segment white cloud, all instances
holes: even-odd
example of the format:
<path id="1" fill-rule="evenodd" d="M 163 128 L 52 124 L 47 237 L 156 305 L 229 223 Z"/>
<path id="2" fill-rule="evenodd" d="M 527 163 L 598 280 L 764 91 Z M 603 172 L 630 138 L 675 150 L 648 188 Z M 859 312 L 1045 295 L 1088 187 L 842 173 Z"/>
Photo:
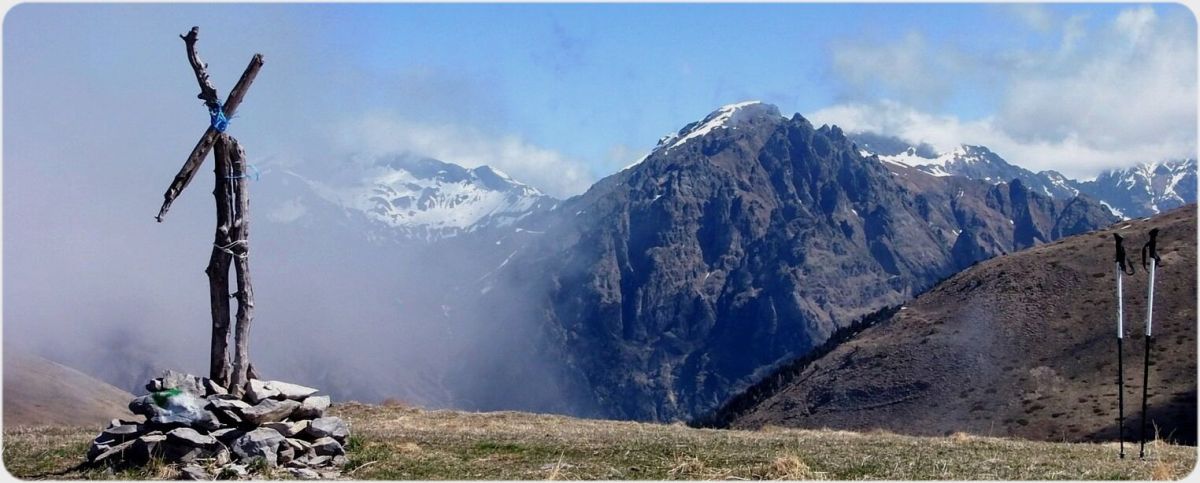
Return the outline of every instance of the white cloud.
<path id="1" fill-rule="evenodd" d="M 583 193 L 595 179 L 582 161 L 569 158 L 555 151 L 534 145 L 515 135 L 492 135 L 473 127 L 450 123 L 424 123 L 389 114 L 376 113 L 351 121 L 341 123 L 337 131 L 337 141 L 345 149 L 369 155 L 382 155 L 400 153 L 413 153 L 460 165 L 468 168 L 487 165 L 500 169 L 519 181 L 535 187 L 550 195 L 562 198 Z"/>
<path id="2" fill-rule="evenodd" d="M 850 132 L 869 131 L 896 136 L 914 144 L 927 143 L 939 151 L 948 151 L 960 144 L 985 145 L 1009 161 L 1035 171 L 1052 169 L 1073 177 L 1087 179 L 1095 176 L 1101 170 L 1127 166 L 1137 162 L 1190 156 L 1195 157 L 1195 141 L 1167 141 L 1149 140 L 1112 149 L 1101 149 L 1073 134 L 1051 141 L 1032 141 L 1015 138 L 993 117 L 976 120 L 962 120 L 952 115 L 931 114 L 893 101 L 884 101 L 871 104 L 844 104 L 820 110 L 810 116 L 815 124 L 835 124 Z"/>
<path id="3" fill-rule="evenodd" d="M 818 122 L 836 123 L 848 130 L 872 130 L 918 142 L 927 142 L 942 150 L 960 143 L 987 145 L 1009 160 L 1031 169 L 1056 169 L 1073 176 L 1090 177 L 1104 169 L 1124 166 L 1143 161 L 1196 156 L 1197 92 L 1195 26 L 1190 15 L 1159 16 L 1151 6 L 1127 9 L 1096 27 L 1085 29 L 1084 17 L 1076 16 L 1054 21 L 1061 38 L 1057 49 L 982 53 L 979 57 L 992 61 L 942 63 L 943 71 L 929 84 L 941 87 L 947 78 L 962 85 L 986 78 L 997 84 L 981 92 L 999 92 L 994 113 L 978 119 L 961 119 L 955 116 L 930 112 L 924 95 L 894 88 L 885 96 L 864 96 L 820 111 L 811 116 Z M 909 52 L 895 58 L 906 62 L 943 55 L 924 44 L 901 42 Z M 886 46 L 880 52 L 896 54 L 896 46 Z M 894 79 L 877 81 L 885 85 L 901 82 Z M 859 77 L 849 76 L 847 82 L 862 82 Z M 920 82 L 916 77 L 902 82 Z"/>
<path id="4" fill-rule="evenodd" d="M 297 220 L 307 213 L 307 209 L 303 204 L 300 197 L 289 199 L 277 204 L 269 209 L 266 214 L 267 219 L 274 222 L 284 224 Z"/>
<path id="5" fill-rule="evenodd" d="M 924 103 L 938 103 L 948 95 L 952 79 L 939 74 L 947 71 L 962 70 L 954 65 L 960 62 L 957 55 L 944 52 L 939 55 L 931 55 L 932 48 L 921 33 L 913 31 L 898 40 L 885 42 L 850 42 L 836 43 L 831 46 L 832 70 L 842 83 L 842 87 L 849 96 L 875 95 L 901 97 Z"/>

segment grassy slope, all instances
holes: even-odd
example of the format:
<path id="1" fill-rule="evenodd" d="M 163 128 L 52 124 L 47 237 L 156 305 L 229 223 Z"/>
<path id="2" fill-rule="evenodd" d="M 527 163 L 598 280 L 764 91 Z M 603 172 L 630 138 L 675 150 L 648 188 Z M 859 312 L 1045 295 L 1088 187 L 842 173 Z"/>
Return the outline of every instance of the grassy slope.
<path id="1" fill-rule="evenodd" d="M 6 347 L 3 356 L 3 419 L 5 426 L 54 424 L 65 425 L 94 423 L 102 424 L 112 418 L 133 418 L 126 406 L 133 396 L 126 392 L 76 370 L 37 356 Z"/>
<path id="2" fill-rule="evenodd" d="M 1147 460 L 1117 460 L 1115 445 L 1051 443 L 965 436 L 922 438 L 883 433 L 859 433 L 768 428 L 757 431 L 694 429 L 683 426 L 590 420 L 521 413 L 473 413 L 415 410 L 397 406 L 337 405 L 334 412 L 350 420 L 354 433 L 348 476 L 359 479 L 719 479 L 731 478 L 802 479 L 1179 479 L 1194 469 L 1197 449 L 1155 443 Z M 139 478 L 172 477 L 168 468 L 110 473 L 100 470 L 74 470 L 95 430 L 82 427 L 45 427 L 36 429 L 5 430 L 3 460 L 8 471 L 19 478 Z"/>
<path id="3" fill-rule="evenodd" d="M 1193 204 L 1146 220 L 1136 220 L 985 261 L 950 278 L 918 297 L 894 316 L 881 321 L 792 373 L 789 384 L 755 404 L 743 404 L 732 427 L 753 428 L 764 424 L 802 428 L 835 428 L 861 432 L 879 428 L 903 434 L 941 436 L 955 432 L 1051 441 L 1114 441 L 1118 438 L 1115 336 L 1115 283 L 1112 232 L 1120 231 L 1137 266 L 1137 275 L 1125 277 L 1125 408 L 1127 436 L 1140 434 L 1147 273 L 1140 268 L 1139 251 L 1150 227 L 1160 227 L 1159 248 L 1163 264 L 1157 273 L 1154 321 L 1155 339 L 1149 389 L 1149 422 L 1167 439 L 1187 443 L 1196 442 L 1197 387 L 1196 260 L 1197 207 Z"/>

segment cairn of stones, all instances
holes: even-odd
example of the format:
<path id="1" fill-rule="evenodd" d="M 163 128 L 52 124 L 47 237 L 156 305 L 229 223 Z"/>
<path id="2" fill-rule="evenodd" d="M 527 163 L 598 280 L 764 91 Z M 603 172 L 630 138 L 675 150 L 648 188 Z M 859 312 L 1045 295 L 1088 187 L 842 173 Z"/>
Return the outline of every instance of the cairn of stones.
<path id="1" fill-rule="evenodd" d="M 139 466 L 158 461 L 177 466 L 183 479 L 241 478 L 253 476 L 254 470 L 277 469 L 300 479 L 336 478 L 347 461 L 344 448 L 350 436 L 350 426 L 338 417 L 324 416 L 330 404 L 330 397 L 317 395 L 317 389 L 284 382 L 251 379 L 245 384 L 243 397 L 233 395 L 210 379 L 168 370 L 162 377 L 151 380 L 145 387 L 149 394 L 131 400 L 129 407 L 133 413 L 144 417 L 144 421 L 115 420 L 93 441 L 87 456 L 89 464 L 117 467 Z"/>

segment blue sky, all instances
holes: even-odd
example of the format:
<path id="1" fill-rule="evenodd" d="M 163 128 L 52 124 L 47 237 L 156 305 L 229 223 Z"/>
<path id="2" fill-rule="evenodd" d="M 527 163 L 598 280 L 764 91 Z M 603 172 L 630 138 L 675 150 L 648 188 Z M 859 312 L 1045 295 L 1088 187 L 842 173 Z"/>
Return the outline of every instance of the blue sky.
<path id="1" fill-rule="evenodd" d="M 1170 157 L 1195 157 L 1196 108 L 1195 21 L 1190 11 L 1179 5 L 950 5 L 610 4 L 588 5 L 49 5 L 23 4 L 9 11 L 4 22 L 4 167 L 37 161 L 30 171 L 59 173 L 120 141 L 127 156 L 119 168 L 167 180 L 206 123 L 178 35 L 194 25 L 202 26 L 199 49 L 223 95 L 254 52 L 263 52 L 268 62 L 233 125 L 253 157 L 269 162 L 335 163 L 349 155 L 412 151 L 469 166 L 490 163 L 554 195 L 569 195 L 640 157 L 662 136 L 724 104 L 755 98 L 850 130 L 872 129 L 945 149 L 959 142 L 985 144 L 1015 163 L 1089 178 L 1101 169 Z M 95 158 L 87 169 L 111 169 Z"/>

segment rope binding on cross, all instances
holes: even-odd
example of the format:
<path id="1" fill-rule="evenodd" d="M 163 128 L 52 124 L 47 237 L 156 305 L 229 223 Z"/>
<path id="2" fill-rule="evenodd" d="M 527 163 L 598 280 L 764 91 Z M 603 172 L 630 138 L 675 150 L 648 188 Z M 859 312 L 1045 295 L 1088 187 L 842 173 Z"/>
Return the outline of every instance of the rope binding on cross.
<path id="1" fill-rule="evenodd" d="M 224 133 L 228 127 L 230 121 L 226 116 L 222 105 L 219 101 L 214 104 L 209 105 L 210 123 L 215 130 L 220 133 Z"/>
<path id="2" fill-rule="evenodd" d="M 255 165 L 247 163 L 247 167 L 249 168 L 250 172 L 235 176 L 226 176 L 226 179 L 238 179 L 247 178 L 251 179 L 255 181 L 259 181 L 261 173 Z"/>

